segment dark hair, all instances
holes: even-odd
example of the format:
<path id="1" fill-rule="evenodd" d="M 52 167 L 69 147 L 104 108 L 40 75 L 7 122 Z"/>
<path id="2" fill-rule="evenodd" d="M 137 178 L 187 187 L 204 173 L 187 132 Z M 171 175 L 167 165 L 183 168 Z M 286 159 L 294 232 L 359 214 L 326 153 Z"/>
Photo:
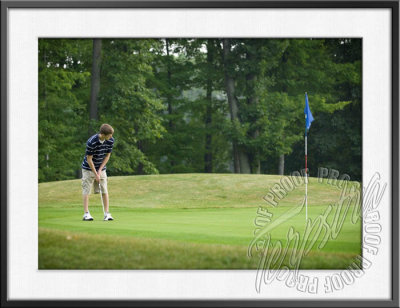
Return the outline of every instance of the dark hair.
<path id="1" fill-rule="evenodd" d="M 100 128 L 100 134 L 107 135 L 113 134 L 114 133 L 114 129 L 108 124 L 102 124 Z"/>

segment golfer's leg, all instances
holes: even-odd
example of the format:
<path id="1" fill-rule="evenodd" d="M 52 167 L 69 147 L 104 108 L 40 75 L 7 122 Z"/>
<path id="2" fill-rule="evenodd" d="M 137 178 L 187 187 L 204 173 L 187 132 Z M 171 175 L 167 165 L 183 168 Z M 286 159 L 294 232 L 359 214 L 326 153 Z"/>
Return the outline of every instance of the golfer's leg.
<path id="1" fill-rule="evenodd" d="M 84 212 L 87 213 L 88 211 L 89 195 L 83 195 L 83 200 Z"/>
<path id="2" fill-rule="evenodd" d="M 88 212 L 89 200 L 89 195 L 91 190 L 91 186 L 93 185 L 94 178 L 95 177 L 90 174 L 92 173 L 85 170 L 83 170 L 82 179 L 82 190 L 83 202 L 84 212 L 86 213 Z"/>

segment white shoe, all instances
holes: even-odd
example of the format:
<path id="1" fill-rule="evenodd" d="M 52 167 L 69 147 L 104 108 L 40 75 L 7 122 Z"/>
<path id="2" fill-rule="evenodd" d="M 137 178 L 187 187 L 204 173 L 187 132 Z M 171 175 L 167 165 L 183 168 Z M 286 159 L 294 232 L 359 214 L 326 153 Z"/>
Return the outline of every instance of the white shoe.
<path id="1" fill-rule="evenodd" d="M 90 215 L 89 211 L 88 213 L 84 213 L 83 218 L 84 221 L 92 221 L 93 219 L 94 218 Z"/>
<path id="2" fill-rule="evenodd" d="M 113 218 L 110 213 L 106 213 L 104 217 L 104 221 L 111 220 L 113 220 Z"/>

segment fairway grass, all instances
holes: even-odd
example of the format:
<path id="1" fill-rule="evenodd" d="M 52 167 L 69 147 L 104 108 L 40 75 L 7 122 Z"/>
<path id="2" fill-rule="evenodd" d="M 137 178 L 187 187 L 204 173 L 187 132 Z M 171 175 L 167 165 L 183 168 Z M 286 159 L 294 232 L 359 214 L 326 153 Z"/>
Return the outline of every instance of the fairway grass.
<path id="1" fill-rule="evenodd" d="M 39 184 L 39 269 L 254 269 L 258 267 L 259 255 L 255 253 L 250 259 L 247 255 L 247 249 L 254 236 L 256 215 L 259 207 L 265 207 L 275 217 L 280 217 L 289 210 L 300 205 L 304 197 L 304 188 L 302 184 L 280 201 L 278 207 L 271 207 L 262 199 L 273 185 L 279 181 L 280 176 L 221 174 L 176 174 L 172 175 L 159 175 L 120 177 L 109 177 L 110 207 L 115 221 L 102 221 L 102 210 L 99 195 L 90 195 L 90 210 L 95 221 L 82 221 L 82 212 L 80 180 L 45 183 Z M 312 249 L 302 260 L 300 269 L 339 269 L 348 267 L 361 252 L 361 222 L 352 223 L 350 213 L 345 216 L 342 228 L 336 238 L 328 241 L 322 250 L 317 248 L 321 238 L 316 242 Z M 340 189 L 311 178 L 309 184 L 309 199 L 308 216 L 313 220 L 324 213 L 329 205 L 339 201 Z M 284 245 L 287 240 L 287 232 L 291 226 L 302 235 L 305 230 L 305 209 L 300 213 L 270 231 L 272 241 L 281 241 Z"/>

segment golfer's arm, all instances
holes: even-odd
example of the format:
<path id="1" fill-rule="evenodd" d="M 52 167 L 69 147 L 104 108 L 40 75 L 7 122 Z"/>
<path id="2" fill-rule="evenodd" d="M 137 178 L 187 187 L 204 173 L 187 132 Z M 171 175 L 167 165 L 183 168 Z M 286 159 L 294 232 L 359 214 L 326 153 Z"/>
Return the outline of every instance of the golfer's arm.
<path id="1" fill-rule="evenodd" d="M 98 173 L 97 172 L 94 165 L 92 158 L 93 158 L 93 155 L 87 155 L 87 161 L 91 169 L 94 173 Z"/>
<path id="2" fill-rule="evenodd" d="M 107 163 L 110 157 L 111 153 L 107 153 L 107 154 L 104 159 L 99 169 L 99 171 L 101 171 Z"/>

